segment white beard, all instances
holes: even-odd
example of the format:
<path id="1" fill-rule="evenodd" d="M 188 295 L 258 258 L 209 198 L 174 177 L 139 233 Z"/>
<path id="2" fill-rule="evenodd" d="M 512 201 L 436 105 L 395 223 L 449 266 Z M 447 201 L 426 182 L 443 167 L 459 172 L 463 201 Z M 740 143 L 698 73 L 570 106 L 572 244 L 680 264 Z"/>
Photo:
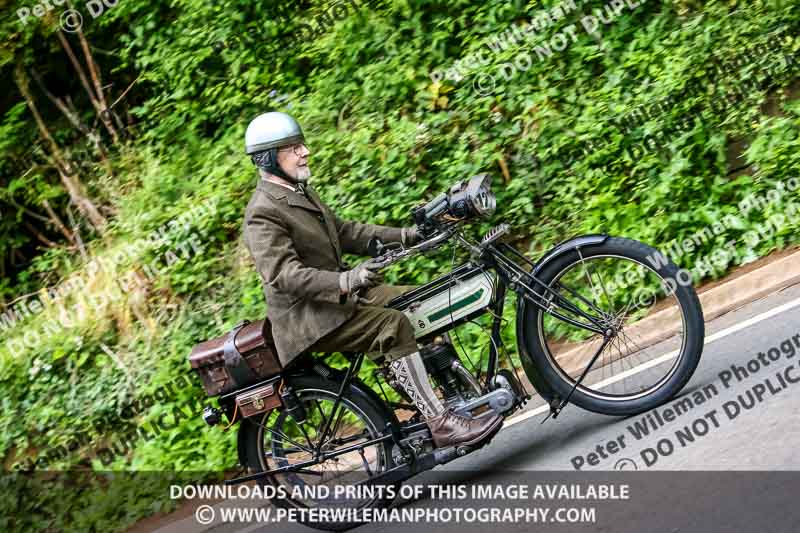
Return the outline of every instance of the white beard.
<path id="1" fill-rule="evenodd" d="M 306 166 L 307 167 L 297 168 L 296 173 L 295 180 L 299 183 L 306 184 L 311 174 L 310 168 Z"/>

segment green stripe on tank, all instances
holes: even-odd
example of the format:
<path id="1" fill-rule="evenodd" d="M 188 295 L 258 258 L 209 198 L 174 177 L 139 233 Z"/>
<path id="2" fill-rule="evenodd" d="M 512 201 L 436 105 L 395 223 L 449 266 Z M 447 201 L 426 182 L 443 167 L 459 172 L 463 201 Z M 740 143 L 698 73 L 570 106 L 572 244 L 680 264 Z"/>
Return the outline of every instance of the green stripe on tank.
<path id="1" fill-rule="evenodd" d="M 427 316 L 428 322 L 434 322 L 448 315 L 452 312 L 453 313 L 479 300 L 484 292 L 484 288 L 480 288 L 479 290 L 454 303 L 450 306 L 435 312 Z"/>

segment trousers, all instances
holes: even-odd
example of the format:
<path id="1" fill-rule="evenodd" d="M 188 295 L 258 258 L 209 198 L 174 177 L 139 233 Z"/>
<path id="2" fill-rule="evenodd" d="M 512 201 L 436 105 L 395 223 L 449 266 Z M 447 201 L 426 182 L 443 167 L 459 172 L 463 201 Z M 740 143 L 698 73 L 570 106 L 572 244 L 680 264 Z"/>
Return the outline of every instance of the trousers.
<path id="1" fill-rule="evenodd" d="M 404 312 L 384 307 L 390 300 L 416 287 L 382 284 L 365 291 L 358 301 L 355 312 L 349 320 L 317 341 L 308 350 L 312 352 L 363 352 L 375 362 L 396 360 L 418 351 L 413 327 Z"/>

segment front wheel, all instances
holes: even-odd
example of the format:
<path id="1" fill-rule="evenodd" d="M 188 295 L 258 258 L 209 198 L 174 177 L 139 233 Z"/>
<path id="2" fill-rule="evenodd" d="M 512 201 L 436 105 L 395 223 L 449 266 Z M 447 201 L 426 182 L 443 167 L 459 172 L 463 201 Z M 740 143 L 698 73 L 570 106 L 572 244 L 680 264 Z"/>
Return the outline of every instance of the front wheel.
<path id="1" fill-rule="evenodd" d="M 571 250 L 543 266 L 537 276 L 542 283 L 577 308 L 599 320 L 603 328 L 615 332 L 603 347 L 604 335 L 564 321 L 527 302 L 522 306 L 518 317 L 524 337 L 522 343 L 555 393 L 562 399 L 567 397 L 595 354 L 603 348 L 589 372 L 570 398 L 570 402 L 590 411 L 612 415 L 632 415 L 649 410 L 670 400 L 686 385 L 699 363 L 704 341 L 704 322 L 701 306 L 688 272 L 681 270 L 657 250 L 638 241 L 611 237 L 601 243 Z M 554 305 L 558 298 L 541 286 L 535 286 L 536 294 L 565 316 L 587 323 L 576 313 L 565 312 Z"/>

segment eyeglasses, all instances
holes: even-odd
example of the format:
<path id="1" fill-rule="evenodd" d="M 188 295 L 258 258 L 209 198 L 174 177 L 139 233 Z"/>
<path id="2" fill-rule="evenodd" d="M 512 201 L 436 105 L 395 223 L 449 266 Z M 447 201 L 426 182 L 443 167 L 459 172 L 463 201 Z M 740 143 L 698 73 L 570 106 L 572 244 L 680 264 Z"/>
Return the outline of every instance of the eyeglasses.
<path id="1" fill-rule="evenodd" d="M 296 144 L 292 146 L 284 148 L 281 148 L 277 151 L 285 151 L 292 150 L 295 155 L 299 157 L 300 156 L 304 155 L 302 151 L 304 147 L 307 151 L 307 147 L 304 142 L 299 144 Z"/>

